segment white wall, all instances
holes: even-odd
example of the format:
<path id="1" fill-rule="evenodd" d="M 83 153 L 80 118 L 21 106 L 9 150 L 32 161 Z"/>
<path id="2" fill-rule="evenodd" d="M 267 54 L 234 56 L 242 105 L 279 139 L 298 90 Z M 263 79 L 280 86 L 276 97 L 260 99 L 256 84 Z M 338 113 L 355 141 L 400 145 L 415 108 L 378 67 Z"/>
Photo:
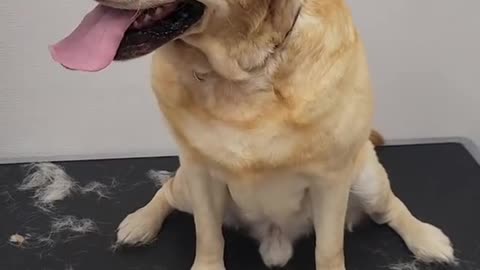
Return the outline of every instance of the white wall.
<path id="1" fill-rule="evenodd" d="M 393 139 L 459 136 L 467 137 L 480 145 L 480 63 L 480 2 L 473 0 L 452 1 L 448 0 L 349 0 L 359 28 L 367 46 L 377 99 L 377 125 L 387 137 Z"/>
<path id="2" fill-rule="evenodd" d="M 175 149 L 157 109 L 149 84 L 149 59 L 114 65 L 105 72 L 90 74 L 67 71 L 50 59 L 47 46 L 68 34 L 78 24 L 82 17 L 93 5 L 93 1 L 63 0 L 37 1 L 0 0 L 0 159 L 21 159 L 33 157 L 91 157 L 126 156 L 140 154 L 172 154 Z"/>
<path id="3" fill-rule="evenodd" d="M 75 27 L 84 13 L 92 7 L 91 1 L 65 0 L 34 1 L 0 0 L 0 160 L 22 160 L 34 158 L 52 158 L 79 157 L 86 158 L 162 154 L 175 154 L 175 146 L 156 107 L 148 82 L 148 58 L 124 64 L 116 64 L 106 71 L 96 74 L 85 74 L 66 71 L 50 60 L 47 49 L 47 45 L 61 38 Z M 480 114 L 480 93 L 477 82 L 480 77 L 479 59 L 480 35 L 480 2 L 472 0 L 453 1 L 447 0 L 351 0 L 353 11 L 367 46 L 378 101 L 377 126 L 389 139 L 459 136 L 469 137 L 480 144 L 480 129 L 477 119 Z"/>

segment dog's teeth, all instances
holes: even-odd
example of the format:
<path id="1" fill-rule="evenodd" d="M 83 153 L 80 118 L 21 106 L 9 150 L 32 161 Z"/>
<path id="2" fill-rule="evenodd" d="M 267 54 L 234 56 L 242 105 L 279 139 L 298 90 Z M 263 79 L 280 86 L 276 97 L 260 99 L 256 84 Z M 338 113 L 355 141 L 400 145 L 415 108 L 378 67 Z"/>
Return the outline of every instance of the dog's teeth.
<path id="1" fill-rule="evenodd" d="M 138 29 L 139 27 L 140 29 L 141 25 L 138 21 L 134 21 L 133 26 L 133 27 Z"/>

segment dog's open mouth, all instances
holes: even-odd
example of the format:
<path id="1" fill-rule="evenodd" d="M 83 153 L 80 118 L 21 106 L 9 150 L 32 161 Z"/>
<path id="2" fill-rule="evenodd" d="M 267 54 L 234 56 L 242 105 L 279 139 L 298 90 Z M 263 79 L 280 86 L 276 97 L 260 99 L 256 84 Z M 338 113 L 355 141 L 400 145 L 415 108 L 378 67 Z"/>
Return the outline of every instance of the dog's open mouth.
<path id="1" fill-rule="evenodd" d="M 87 15 L 73 33 L 58 43 L 50 47 L 51 54 L 55 61 L 70 69 L 86 71 L 98 71 L 104 69 L 115 60 L 127 60 L 148 54 L 170 41 L 180 36 L 201 19 L 206 6 L 195 0 L 178 0 L 161 6 L 143 10 L 123 10 L 99 5 Z"/>

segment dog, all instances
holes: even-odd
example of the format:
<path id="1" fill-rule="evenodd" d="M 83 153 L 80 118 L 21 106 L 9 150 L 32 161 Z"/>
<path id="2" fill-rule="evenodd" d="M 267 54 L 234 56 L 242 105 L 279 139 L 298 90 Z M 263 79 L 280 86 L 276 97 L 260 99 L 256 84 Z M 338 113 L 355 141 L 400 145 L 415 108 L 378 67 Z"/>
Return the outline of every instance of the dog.
<path id="1" fill-rule="evenodd" d="M 285 266 L 292 256 L 294 242 L 312 231 L 317 235 L 315 257 L 317 270 L 345 270 L 343 243 L 345 229 L 351 229 L 366 215 L 379 224 L 386 224 L 398 233 L 418 260 L 429 262 L 452 263 L 455 259 L 450 239 L 439 229 L 417 219 L 391 190 L 387 174 L 378 159 L 373 145 L 382 143 L 380 135 L 372 130 L 373 96 L 365 50 L 346 3 L 341 0 L 99 0 L 99 4 L 72 34 L 51 48 L 52 57 L 67 68 L 88 71 L 102 70 L 115 61 L 124 61 L 153 53 L 152 70 L 152 85 L 160 107 L 179 146 L 180 166 L 175 176 L 168 180 L 147 205 L 126 217 L 118 228 L 118 243 L 124 245 L 145 245 L 155 239 L 164 221 L 172 211 L 177 210 L 193 214 L 196 230 L 196 256 L 191 270 L 224 270 L 224 240 L 222 234 L 222 225 L 245 228 L 259 243 L 259 251 L 265 264 L 270 267 Z"/>

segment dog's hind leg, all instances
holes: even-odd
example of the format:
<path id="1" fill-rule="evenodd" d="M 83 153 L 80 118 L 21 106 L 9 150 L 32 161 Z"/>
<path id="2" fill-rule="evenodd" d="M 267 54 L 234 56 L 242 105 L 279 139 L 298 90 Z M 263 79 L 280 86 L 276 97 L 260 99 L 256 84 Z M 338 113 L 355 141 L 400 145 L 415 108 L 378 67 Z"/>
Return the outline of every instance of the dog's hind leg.
<path id="1" fill-rule="evenodd" d="M 359 175 L 353 184 L 351 193 L 358 201 L 365 212 L 376 222 L 380 224 L 387 224 L 401 236 L 408 247 L 419 260 L 426 262 L 431 262 L 452 263 L 455 261 L 453 249 L 449 238 L 439 229 L 429 224 L 422 222 L 413 216 L 402 201 L 393 194 L 387 174 L 385 170 L 378 160 L 373 145 L 369 142 L 364 149 L 364 162 Z"/>
<path id="2" fill-rule="evenodd" d="M 186 200 L 184 184 L 178 172 L 175 177 L 168 180 L 157 192 L 153 198 L 148 204 L 129 215 L 122 221 L 118 228 L 117 239 L 117 244 L 121 245 L 138 246 L 149 244 L 154 241 L 160 230 L 164 221 L 171 212 L 175 209 L 187 212 L 191 212 L 188 201 Z"/>

